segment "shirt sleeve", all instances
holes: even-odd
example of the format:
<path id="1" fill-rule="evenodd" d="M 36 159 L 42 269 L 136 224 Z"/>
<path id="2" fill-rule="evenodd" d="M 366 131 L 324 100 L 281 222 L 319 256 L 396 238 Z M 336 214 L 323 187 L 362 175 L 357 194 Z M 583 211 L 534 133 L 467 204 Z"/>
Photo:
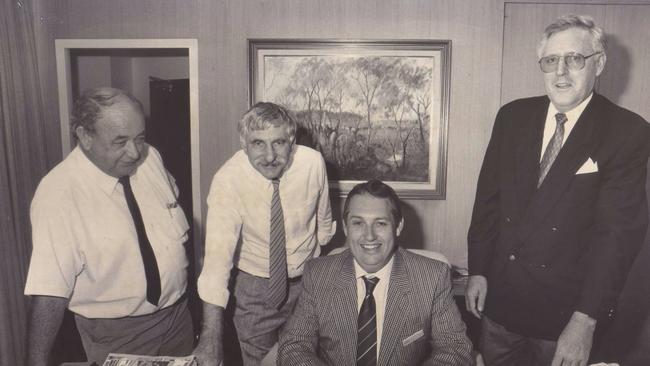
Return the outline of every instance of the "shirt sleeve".
<path id="1" fill-rule="evenodd" d="M 47 194 L 47 193 L 36 194 L 32 204 L 30 214 L 32 229 L 32 254 L 24 294 L 29 295 L 40 295 L 70 298 L 75 285 L 77 275 L 83 270 L 83 256 L 74 246 L 75 242 L 71 224 L 75 219 L 69 215 L 75 210 L 67 210 L 59 204 L 57 200 Z"/>
<path id="2" fill-rule="evenodd" d="M 241 206 L 239 202 L 239 195 L 235 193 L 233 188 L 224 175 L 217 172 L 212 182 L 207 201 L 208 207 L 206 226 L 205 252 L 202 272 L 199 277 L 197 286 L 200 298 L 205 302 L 225 308 L 229 298 L 228 283 L 231 269 L 233 265 L 233 259 L 242 226 L 242 219 L 237 208 Z"/>
<path id="3" fill-rule="evenodd" d="M 317 210 L 317 238 L 319 245 L 326 245 L 334 235 L 336 230 L 336 222 L 332 220 L 329 192 L 328 178 L 323 158 L 319 153 L 318 170 L 319 178 L 321 183 L 321 187 Z"/>

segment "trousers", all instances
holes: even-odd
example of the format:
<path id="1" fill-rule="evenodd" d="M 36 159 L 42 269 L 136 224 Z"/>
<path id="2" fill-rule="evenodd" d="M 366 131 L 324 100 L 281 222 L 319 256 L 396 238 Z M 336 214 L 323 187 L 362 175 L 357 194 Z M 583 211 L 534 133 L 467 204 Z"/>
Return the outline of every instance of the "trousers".
<path id="1" fill-rule="evenodd" d="M 300 292 L 300 280 L 290 279 L 287 300 L 278 310 L 267 305 L 265 294 L 269 284 L 269 279 L 251 275 L 238 269 L 235 273 L 233 293 L 235 298 L 235 307 L 233 319 L 240 345 L 243 363 L 246 366 L 258 365 L 263 358 L 278 341 L 280 332 L 293 310 Z"/>
<path id="2" fill-rule="evenodd" d="M 122 353 L 152 356 L 186 356 L 191 354 L 193 350 L 194 334 L 191 318 L 187 305 L 187 300 L 183 299 L 175 304 L 151 314 L 139 316 L 110 319 L 98 318 L 88 318 L 75 314 L 75 320 L 88 361 L 97 363 L 101 365 L 109 353 Z"/>

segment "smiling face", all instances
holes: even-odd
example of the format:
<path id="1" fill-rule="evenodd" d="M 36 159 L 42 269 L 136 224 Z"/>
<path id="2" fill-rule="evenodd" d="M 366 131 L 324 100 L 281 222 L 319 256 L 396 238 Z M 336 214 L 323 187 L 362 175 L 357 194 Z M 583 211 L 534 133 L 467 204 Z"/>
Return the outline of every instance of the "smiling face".
<path id="1" fill-rule="evenodd" d="M 79 125 L 76 130 L 80 145 L 88 158 L 101 170 L 105 173 L 116 178 L 132 174 L 135 170 L 145 155 L 145 124 L 144 117 L 139 109 L 127 100 L 123 99 L 108 107 L 103 108 L 99 117 L 94 125 L 94 131 L 89 131 Z"/>
<path id="2" fill-rule="evenodd" d="M 603 71 L 605 63 L 605 54 L 601 53 L 586 59 L 584 68 L 580 70 L 570 70 L 563 58 L 559 63 L 556 72 L 544 73 L 544 83 L 547 94 L 556 108 L 560 112 L 566 112 L 574 108 L 587 98 L 592 92 L 596 79 Z M 597 52 L 593 46 L 591 36 L 588 31 L 580 28 L 571 28 L 552 34 L 541 50 L 540 58 L 551 55 L 564 56 L 577 53 L 587 56 Z"/>
<path id="3" fill-rule="evenodd" d="M 344 230 L 346 237 L 346 242 L 358 264 L 369 273 L 374 273 L 383 268 L 385 264 L 389 262 L 396 248 L 395 242 L 403 227 L 403 219 L 398 223 L 394 222 L 389 199 L 375 197 L 369 194 L 360 194 L 352 197 L 349 203 L 349 210 L 344 222 Z"/>
<path id="4" fill-rule="evenodd" d="M 243 148 L 252 166 L 265 177 L 270 180 L 279 179 L 289 165 L 293 146 L 293 140 L 290 136 L 285 126 L 270 127 L 262 130 L 250 130 L 241 142 Z"/>

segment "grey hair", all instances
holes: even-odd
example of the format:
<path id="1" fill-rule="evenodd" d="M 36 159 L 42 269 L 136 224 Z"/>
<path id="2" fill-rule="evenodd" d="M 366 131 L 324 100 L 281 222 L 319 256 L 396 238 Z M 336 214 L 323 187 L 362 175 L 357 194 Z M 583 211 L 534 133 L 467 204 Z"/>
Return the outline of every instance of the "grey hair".
<path id="1" fill-rule="evenodd" d="M 144 110 L 140 101 L 135 98 L 132 94 L 123 90 L 109 87 L 102 87 L 87 90 L 76 100 L 72 114 L 71 121 L 71 129 L 76 138 L 76 128 L 83 127 L 87 132 L 95 133 L 95 124 L 101 117 L 104 109 L 113 105 L 118 102 L 125 100 L 130 103 L 144 115 Z"/>
<path id="2" fill-rule="evenodd" d="M 280 127 L 284 126 L 292 142 L 295 138 L 297 126 L 295 119 L 287 109 L 279 105 L 268 102 L 258 102 L 249 109 L 242 117 L 238 124 L 237 128 L 241 138 L 244 142 L 251 130 L 262 130 L 273 127 Z"/>
<path id="3" fill-rule="evenodd" d="M 537 47 L 537 56 L 542 57 L 542 52 L 548 40 L 553 34 L 572 28 L 577 28 L 586 30 L 591 36 L 593 49 L 597 52 L 605 52 L 607 47 L 606 37 L 603 29 L 595 25 L 594 19 L 590 16 L 586 15 L 577 15 L 570 14 L 566 15 L 563 15 L 547 26 Z"/>

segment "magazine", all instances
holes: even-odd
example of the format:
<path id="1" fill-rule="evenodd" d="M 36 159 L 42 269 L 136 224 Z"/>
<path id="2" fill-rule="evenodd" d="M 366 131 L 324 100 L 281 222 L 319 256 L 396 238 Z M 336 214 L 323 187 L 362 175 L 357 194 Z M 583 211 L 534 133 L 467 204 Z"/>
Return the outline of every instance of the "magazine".
<path id="1" fill-rule="evenodd" d="M 156 356 L 158 357 L 133 355 L 129 354 L 120 354 L 110 353 L 102 366 L 198 366 L 195 356 L 179 357 Z"/>

